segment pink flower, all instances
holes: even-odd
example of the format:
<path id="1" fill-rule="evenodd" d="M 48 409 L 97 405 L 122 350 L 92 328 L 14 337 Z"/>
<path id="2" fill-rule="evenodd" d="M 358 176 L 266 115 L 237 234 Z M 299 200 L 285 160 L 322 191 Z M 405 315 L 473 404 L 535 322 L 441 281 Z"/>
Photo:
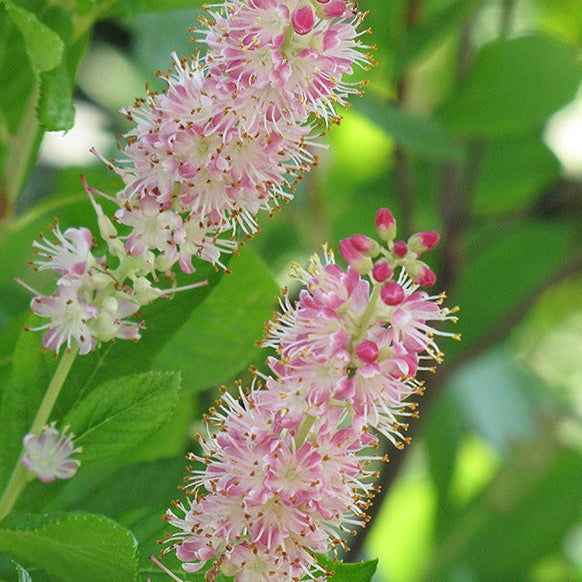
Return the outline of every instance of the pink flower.
<path id="1" fill-rule="evenodd" d="M 38 437 L 29 432 L 23 439 L 24 452 L 21 461 L 25 468 L 34 473 L 43 483 L 49 483 L 59 479 L 70 479 L 75 475 L 80 464 L 79 460 L 70 458 L 73 454 L 82 452 L 82 448 L 75 448 L 72 435 L 66 436 L 67 427 L 61 435 L 54 425 L 45 428 Z"/>
<path id="2" fill-rule="evenodd" d="M 88 323 L 92 319 L 96 318 L 99 312 L 96 306 L 79 298 L 77 286 L 59 286 L 52 296 L 36 296 L 31 302 L 31 310 L 36 314 L 45 318 L 50 318 L 50 322 L 30 329 L 34 331 L 48 329 L 43 337 L 43 345 L 46 349 L 58 352 L 63 344 L 70 350 L 73 339 L 80 347 L 79 354 L 85 354 L 93 350 L 96 346 L 96 341 L 92 336 Z"/>

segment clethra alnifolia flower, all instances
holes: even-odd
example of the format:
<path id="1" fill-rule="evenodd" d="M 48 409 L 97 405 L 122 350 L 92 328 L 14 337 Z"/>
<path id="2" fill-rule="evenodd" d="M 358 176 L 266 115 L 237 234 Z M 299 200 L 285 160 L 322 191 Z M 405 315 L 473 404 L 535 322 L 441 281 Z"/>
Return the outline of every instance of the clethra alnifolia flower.
<path id="1" fill-rule="evenodd" d="M 436 329 L 437 323 L 456 319 L 455 310 L 443 307 L 444 294 L 429 295 L 414 278 L 420 254 L 437 244 L 436 233 L 415 235 L 401 245 L 395 245 L 396 223 L 387 209 L 381 209 L 376 218 L 383 244 L 359 233 L 341 242 L 340 249 L 349 266 L 345 269 L 336 264 L 333 253 L 325 246 L 323 259 L 315 254 L 307 268 L 294 265 L 294 275 L 304 285 L 294 303 L 284 293 L 280 300 L 281 311 L 267 325 L 263 345 L 276 351 L 267 361 L 273 375 L 261 375 L 248 392 L 239 387 L 238 399 L 224 391 L 219 406 L 205 418 L 206 434 L 198 437 L 201 453 L 188 456 L 193 463 L 185 488 L 187 501 L 177 501 L 165 518 L 176 530 L 167 540 L 188 573 L 207 568 L 206 580 L 212 582 L 221 573 L 235 577 L 236 582 L 326 581 L 327 572 L 316 560 L 316 553 L 327 554 L 345 546 L 345 537 L 367 522 L 366 511 L 378 489 L 370 463 L 387 459 L 374 451 L 382 434 L 399 449 L 409 442 L 407 418 L 417 417 L 417 403 L 410 399 L 425 391 L 417 372 L 431 370 L 424 362 L 432 358 L 439 364 L 443 356 L 434 337 L 456 335 Z"/>
<path id="2" fill-rule="evenodd" d="M 71 456 L 83 452 L 81 447 L 75 448 L 72 434 L 66 435 L 68 428 L 66 426 L 61 434 L 53 425 L 44 428 L 38 437 L 31 433 L 27 434 L 23 440 L 24 452 L 21 459 L 22 464 L 26 469 L 35 474 L 38 479 L 45 483 L 49 483 L 59 479 L 69 479 L 74 477 L 81 462 Z"/>

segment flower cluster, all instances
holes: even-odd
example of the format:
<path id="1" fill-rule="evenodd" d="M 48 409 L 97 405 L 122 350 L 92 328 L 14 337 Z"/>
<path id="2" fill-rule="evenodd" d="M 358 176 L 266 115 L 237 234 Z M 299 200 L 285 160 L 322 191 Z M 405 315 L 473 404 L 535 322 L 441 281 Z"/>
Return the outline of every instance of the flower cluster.
<path id="1" fill-rule="evenodd" d="M 316 145 L 318 117 L 328 122 L 337 118 L 335 105 L 345 105 L 348 95 L 360 93 L 360 85 L 342 80 L 357 64 L 365 69 L 371 61 L 359 39 L 362 17 L 349 0 L 228 0 L 222 7 L 212 9 L 197 32 L 199 45 L 207 50 L 188 60 L 174 56 L 174 67 L 164 77 L 168 87 L 161 93 L 150 92 L 123 113 L 136 125 L 119 144 L 122 156 L 119 161 L 101 159 L 123 178 L 125 186 L 113 197 L 106 196 L 116 207 L 113 224 L 92 197 L 97 191 L 85 185 L 98 216 L 100 236 L 106 244 L 108 255 L 99 258 L 92 255 L 93 235 L 87 228 L 53 229 L 54 239 L 36 242 L 35 268 L 55 271 L 58 275 L 56 292 L 45 296 L 28 287 L 35 295 L 30 308 L 49 322 L 31 329 L 44 330 L 43 348 L 56 351 L 78 345 L 82 355 L 94 350 L 98 344 L 115 338 L 138 340 L 143 322 L 132 320 L 142 306 L 167 293 L 155 287 L 160 274 L 170 277 L 175 264 L 186 274 L 195 272 L 194 258 L 225 268 L 220 256 L 235 251 L 237 228 L 251 237 L 258 229 L 256 214 L 261 210 L 273 211 L 279 200 L 292 198 L 294 180 L 316 162 L 310 147 Z"/>
<path id="2" fill-rule="evenodd" d="M 165 519 L 178 530 L 168 539 L 186 571 L 196 571 L 211 563 L 205 579 L 213 581 L 219 572 L 235 576 L 236 581 L 326 580 L 326 571 L 317 562 L 315 553 L 327 553 L 344 544 L 343 537 L 367 522 L 366 510 L 376 490 L 371 462 L 382 460 L 374 451 L 381 433 L 400 448 L 407 442 L 405 418 L 416 415 L 416 404 L 408 398 L 423 392 L 423 383 L 415 377 L 418 371 L 432 369 L 423 364 L 423 359 L 443 359 L 433 337 L 452 334 L 434 329 L 433 324 L 454 319 L 453 310 L 441 307 L 444 295 L 431 296 L 420 287 L 435 280 L 431 270 L 420 260 L 420 254 L 436 245 L 439 236 L 431 232 L 417 234 L 406 241 L 395 241 L 396 223 L 388 210 L 382 208 L 377 215 L 377 230 L 385 245 L 359 234 L 342 241 L 339 249 L 349 266 L 346 270 L 335 263 L 332 252 L 325 248 L 324 259 L 314 255 L 307 270 L 295 265 L 295 274 L 303 286 L 295 303 L 283 294 L 280 313 L 267 325 L 263 346 L 276 349 L 277 356 L 267 360 L 273 375 L 263 376 L 264 389 L 257 383 L 246 393 L 239 387 L 239 400 L 224 392 L 219 409 L 214 409 L 206 419 L 207 434 L 198 438 L 202 453 L 189 455 L 194 464 L 186 486 L 187 502 L 177 502 Z"/>
<path id="3" fill-rule="evenodd" d="M 62 435 L 52 424 L 43 429 L 39 437 L 29 432 L 23 439 L 24 452 L 21 459 L 23 466 L 34 474 L 44 483 L 49 483 L 59 479 L 68 479 L 74 477 L 80 464 L 80 460 L 71 458 L 73 454 L 82 452 L 81 447 L 75 448 L 73 441 L 73 435 L 66 435 L 68 427 L 63 430 Z"/>

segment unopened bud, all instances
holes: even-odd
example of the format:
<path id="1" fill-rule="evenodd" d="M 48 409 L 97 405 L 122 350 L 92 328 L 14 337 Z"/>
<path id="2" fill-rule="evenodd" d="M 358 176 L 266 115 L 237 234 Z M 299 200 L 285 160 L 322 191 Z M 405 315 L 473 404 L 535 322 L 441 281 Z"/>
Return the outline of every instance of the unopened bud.
<path id="1" fill-rule="evenodd" d="M 407 265 L 406 269 L 409 274 L 415 283 L 422 286 L 429 287 L 435 284 L 436 280 L 436 276 L 429 266 L 421 261 L 416 260 L 411 265 Z"/>
<path id="2" fill-rule="evenodd" d="M 432 249 L 439 243 L 439 234 L 434 231 L 427 231 L 414 234 L 408 240 L 408 248 L 412 251 L 419 254 Z"/>
<path id="3" fill-rule="evenodd" d="M 361 274 L 365 274 L 371 271 L 373 267 L 373 263 L 371 258 L 366 256 L 355 248 L 350 238 L 341 241 L 339 247 L 340 252 L 345 261 L 356 271 Z"/>
<path id="4" fill-rule="evenodd" d="M 401 286 L 397 282 L 393 281 L 389 281 L 383 285 L 380 291 L 380 295 L 383 302 L 389 306 L 393 306 L 397 305 L 401 303 L 405 296 L 404 292 Z"/>
<path id="5" fill-rule="evenodd" d="M 376 228 L 379 235 L 382 240 L 387 241 L 393 240 L 396 234 L 396 222 L 390 210 L 381 207 L 377 212 L 376 217 Z"/>
<path id="6" fill-rule="evenodd" d="M 353 245 L 356 249 L 367 256 L 373 257 L 377 256 L 380 250 L 380 245 L 374 240 L 364 235 L 360 234 L 355 234 L 350 237 L 350 239 Z"/>
<path id="7" fill-rule="evenodd" d="M 306 4 L 294 10 L 292 17 L 292 22 L 293 28 L 297 34 L 302 35 L 307 34 L 313 30 L 315 23 L 315 13 L 311 5 Z"/>
<path id="8" fill-rule="evenodd" d="M 393 275 L 393 271 L 386 260 L 380 260 L 374 264 L 372 272 L 374 279 L 378 282 L 383 282 L 389 279 Z"/>
<path id="9" fill-rule="evenodd" d="M 407 244 L 403 241 L 396 241 L 394 244 L 393 250 L 394 254 L 395 255 L 400 258 L 403 258 L 407 253 L 408 252 L 408 248 Z"/>
<path id="10" fill-rule="evenodd" d="M 372 363 L 377 359 L 379 351 L 376 343 L 372 341 L 368 340 L 364 340 L 356 346 L 354 351 L 358 358 L 364 362 L 368 363 Z"/>

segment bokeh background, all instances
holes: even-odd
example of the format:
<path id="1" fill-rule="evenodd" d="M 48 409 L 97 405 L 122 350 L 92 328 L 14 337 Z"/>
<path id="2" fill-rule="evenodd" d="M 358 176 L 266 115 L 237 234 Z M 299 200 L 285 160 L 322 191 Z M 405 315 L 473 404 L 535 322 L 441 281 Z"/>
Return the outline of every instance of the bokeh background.
<path id="1" fill-rule="evenodd" d="M 435 376 L 426 377 L 427 391 L 420 403 L 421 417 L 410 427 L 413 443 L 403 451 L 388 450 L 391 461 L 382 470 L 383 491 L 374 507 L 370 526 L 353 540 L 354 549 L 345 559 L 379 558 L 376 582 L 525 580 L 548 582 L 582 580 L 582 123 L 582 4 L 577 0 L 361 0 L 372 33 L 361 36 L 362 43 L 374 46 L 375 68 L 356 72 L 356 78 L 369 80 L 364 96 L 343 113 L 343 123 L 328 132 L 329 149 L 319 151 L 319 164 L 300 183 L 295 200 L 263 222 L 261 231 L 230 264 L 233 274 L 185 322 L 175 322 L 178 332 L 153 363 L 158 370 L 181 368 L 185 385 L 184 404 L 161 440 L 134 459 L 157 472 L 156 487 L 143 486 L 142 497 L 159 511 L 153 516 L 135 508 L 123 488 L 137 473 L 119 469 L 119 492 L 96 492 L 91 500 L 71 494 L 68 506 L 103 512 L 131 528 L 139 538 L 155 537 L 157 521 L 183 474 L 182 456 L 200 414 L 215 397 L 217 386 L 248 375 L 247 366 L 261 363 L 266 355 L 255 345 L 273 309 L 277 287 L 291 285 L 287 275 L 290 261 L 304 262 L 325 240 L 334 245 L 354 231 L 372 235 L 375 209 L 388 205 L 397 217 L 401 238 L 419 230 L 440 230 L 443 242 L 430 259 L 438 276 L 435 292 L 447 291 L 449 305 L 459 305 L 461 343 L 446 338 L 440 343 L 447 357 Z M 77 111 L 71 131 L 47 133 L 42 141 L 26 96 L 31 82 L 6 20 L 6 6 L 0 1 L 0 131 L 3 180 L 0 232 L 0 366 L 9 370 L 14 343 L 27 311 L 28 294 L 13 284 L 13 276 L 29 277 L 30 240 L 57 214 L 65 227 L 93 221 L 77 177 L 82 172 L 103 191 L 116 192 L 119 183 L 87 150 L 93 145 L 106 155 L 114 152 L 114 136 L 129 129 L 117 111 L 144 93 L 144 83 L 163 89 L 151 72 L 168 68 L 172 51 L 188 56 L 194 50 L 186 27 L 195 25 L 202 6 L 197 0 L 14 2 L 35 10 L 49 27 L 68 26 L 69 84 L 56 84 Z M 53 127 L 71 125 L 63 112 Z"/>

